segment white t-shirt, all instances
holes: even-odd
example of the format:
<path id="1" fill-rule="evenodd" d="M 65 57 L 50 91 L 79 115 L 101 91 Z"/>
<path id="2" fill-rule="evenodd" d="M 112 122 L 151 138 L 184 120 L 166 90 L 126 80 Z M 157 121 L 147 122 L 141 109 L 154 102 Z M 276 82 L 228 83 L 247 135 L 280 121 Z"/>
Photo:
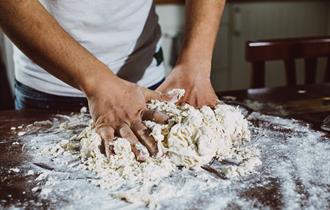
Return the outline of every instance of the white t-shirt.
<path id="1" fill-rule="evenodd" d="M 154 85 L 162 79 L 165 75 L 164 65 L 157 66 L 156 60 L 152 57 L 159 49 L 160 30 L 153 0 L 39 0 L 49 12 L 71 36 L 96 57 L 110 68 L 117 75 L 125 79 L 146 87 Z M 34 63 L 15 47 L 14 50 L 15 74 L 17 80 L 27 86 L 46 93 L 63 96 L 67 96 L 80 97 L 84 96 L 82 92 L 68 85 L 51 75 L 46 71 Z M 52 34 L 46 34 L 46 36 L 52 36 Z"/>

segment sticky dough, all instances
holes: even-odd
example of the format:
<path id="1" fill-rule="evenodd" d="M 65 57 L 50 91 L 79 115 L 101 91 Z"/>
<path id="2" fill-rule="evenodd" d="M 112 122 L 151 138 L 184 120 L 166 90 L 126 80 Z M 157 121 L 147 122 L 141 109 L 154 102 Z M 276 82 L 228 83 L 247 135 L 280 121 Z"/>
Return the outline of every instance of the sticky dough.
<path id="1" fill-rule="evenodd" d="M 151 131 L 151 135 L 156 140 L 159 152 L 155 157 L 148 157 L 145 162 L 141 163 L 135 160 L 134 154 L 132 153 L 130 144 L 127 139 L 120 138 L 116 138 L 113 144 L 115 155 L 107 159 L 101 151 L 101 139 L 91 126 L 85 129 L 77 138 L 80 142 L 80 153 L 87 169 L 95 171 L 100 178 L 96 183 L 102 187 L 113 190 L 120 189 L 123 185 L 130 186 L 135 186 L 138 182 L 142 188 L 156 182 L 162 178 L 166 177 L 175 172 L 179 172 L 178 165 L 188 169 L 201 170 L 201 165 L 209 163 L 214 158 L 219 160 L 228 159 L 234 159 L 240 161 L 246 161 L 240 166 L 228 166 L 225 171 L 229 177 L 232 176 L 243 175 L 252 170 L 261 163 L 257 156 L 258 151 L 254 149 L 240 148 L 242 142 L 250 140 L 250 132 L 248 128 L 248 122 L 241 113 L 238 108 L 220 103 L 213 109 L 207 106 L 197 109 L 187 104 L 179 106 L 173 102 L 163 102 L 155 100 L 147 104 L 149 109 L 161 112 L 169 116 L 169 120 L 167 124 L 162 125 L 151 121 L 144 121 L 144 123 Z M 132 198 L 126 194 L 118 194 L 118 196 L 132 202 Z M 181 97 L 184 90 L 173 90 L 171 94 L 175 93 Z M 134 199 L 145 199 L 146 193 L 144 197 L 138 198 L 134 195 Z M 141 145 L 136 145 L 143 150 L 146 149 Z"/>

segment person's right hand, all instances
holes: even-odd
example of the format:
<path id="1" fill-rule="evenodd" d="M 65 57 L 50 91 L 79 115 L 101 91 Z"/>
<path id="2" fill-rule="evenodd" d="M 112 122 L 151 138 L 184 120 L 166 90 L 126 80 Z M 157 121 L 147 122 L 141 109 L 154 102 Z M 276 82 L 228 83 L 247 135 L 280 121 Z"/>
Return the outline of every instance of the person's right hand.
<path id="1" fill-rule="evenodd" d="M 151 155 L 157 154 L 157 148 L 155 140 L 150 135 L 147 127 L 142 122 L 142 120 L 152 120 L 163 124 L 167 119 L 167 117 L 160 113 L 147 110 L 146 102 L 153 99 L 164 100 L 166 95 L 141 87 L 137 85 L 118 78 L 114 79 L 109 78 L 109 80 L 103 78 L 93 89 L 92 93 L 87 96 L 89 104 L 89 108 L 97 132 L 102 138 L 106 156 L 114 154 L 111 147 L 114 137 L 120 137 L 128 139 L 130 142 L 132 147 L 132 151 L 135 155 L 138 161 L 143 161 L 145 158 L 145 154 L 139 150 L 137 145 L 141 143 L 146 147 Z"/>

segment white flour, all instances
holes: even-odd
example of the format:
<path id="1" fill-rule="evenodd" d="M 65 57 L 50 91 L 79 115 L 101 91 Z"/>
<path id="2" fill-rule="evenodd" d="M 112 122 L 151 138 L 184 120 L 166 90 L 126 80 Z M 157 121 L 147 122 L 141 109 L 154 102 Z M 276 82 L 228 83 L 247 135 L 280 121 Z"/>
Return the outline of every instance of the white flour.
<path id="1" fill-rule="evenodd" d="M 164 177 L 168 177 L 175 173 L 179 173 L 183 170 L 178 168 L 198 170 L 202 170 L 201 166 L 210 163 L 214 158 L 218 161 L 230 161 L 236 164 L 223 165 L 217 169 L 226 177 L 231 178 L 238 176 L 243 176 L 253 172 L 256 166 L 261 165 L 258 151 L 252 148 L 240 147 L 243 143 L 250 140 L 250 132 L 248 128 L 248 122 L 237 108 L 223 104 L 218 104 L 214 110 L 209 107 L 205 106 L 201 109 L 197 109 L 187 104 L 178 107 L 174 102 L 167 102 L 153 101 L 147 104 L 149 109 L 158 111 L 166 114 L 169 118 L 168 123 L 163 125 L 150 121 L 143 122 L 150 130 L 152 135 L 156 141 L 159 153 L 154 157 L 148 157 L 144 163 L 136 161 L 128 140 L 121 138 L 115 138 L 113 145 L 115 154 L 107 159 L 100 149 L 102 144 L 100 136 L 96 133 L 92 126 L 87 127 L 81 134 L 61 143 L 56 149 L 56 155 L 65 151 L 78 150 L 86 169 L 97 172 L 99 179 L 92 181 L 102 188 L 112 191 L 114 196 L 132 203 L 142 202 L 151 207 L 156 207 L 158 197 L 164 198 L 169 191 L 170 185 L 166 185 L 162 186 L 162 190 L 155 195 L 152 191 L 154 185 L 158 185 Z M 68 129 L 65 125 L 61 125 L 64 129 Z M 50 152 L 55 152 L 53 148 Z"/>
<path id="2" fill-rule="evenodd" d="M 328 210 L 330 205 L 330 155 L 330 139 L 321 132 L 316 131 L 298 121 L 253 112 L 248 118 L 251 135 L 251 141 L 243 144 L 259 150 L 262 164 L 255 172 L 247 176 L 238 176 L 232 179 L 222 179 L 207 171 L 201 170 L 176 169 L 170 176 L 161 178 L 152 187 L 145 185 L 145 188 L 137 187 L 143 183 L 134 183 L 130 186 L 126 184 L 118 189 L 101 188 L 91 183 L 101 183 L 102 179 L 93 171 L 85 170 L 86 166 L 81 164 L 80 149 L 80 142 L 75 140 L 77 136 L 69 140 L 71 136 L 78 135 L 87 126 L 90 118 L 87 114 L 57 115 L 47 121 L 37 122 L 18 130 L 28 132 L 23 136 L 18 137 L 14 140 L 24 146 L 24 153 L 30 157 L 20 165 L 15 166 L 18 170 L 8 172 L 2 178 L 10 177 L 15 173 L 21 174 L 29 180 L 22 194 L 33 195 L 34 200 L 21 200 L 11 207 L 33 209 L 40 208 L 63 209 L 134 209 L 146 210 L 144 202 L 128 203 L 117 198 L 124 197 L 128 199 L 134 199 L 150 189 L 149 193 L 144 199 L 151 201 L 149 207 L 157 206 L 161 209 L 177 210 L 188 209 L 278 209 L 313 209 Z M 213 162 L 212 167 L 219 168 L 231 166 Z M 0 200 L 0 206 L 10 206 L 4 200 Z M 64 144 L 70 147 L 70 152 L 66 152 L 63 148 Z M 12 192 L 8 192 L 8 198 Z"/>

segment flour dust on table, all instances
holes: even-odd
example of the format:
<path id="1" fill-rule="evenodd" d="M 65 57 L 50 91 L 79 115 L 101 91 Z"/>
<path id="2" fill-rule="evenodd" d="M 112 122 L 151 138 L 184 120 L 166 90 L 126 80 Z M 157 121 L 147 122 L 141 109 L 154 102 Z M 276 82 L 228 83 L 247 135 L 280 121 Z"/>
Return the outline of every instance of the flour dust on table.
<path id="1" fill-rule="evenodd" d="M 185 105 L 181 106 L 153 101 L 148 106 L 155 110 L 159 110 L 170 115 L 170 119 L 166 125 L 160 125 L 150 122 L 145 122 L 159 145 L 159 155 L 150 157 L 143 163 L 136 162 L 125 139 L 118 139 L 116 145 L 117 154 L 108 159 L 99 151 L 100 139 L 94 131 L 88 113 L 64 115 L 55 115 L 48 120 L 18 127 L 9 131 L 18 134 L 12 146 L 22 145 L 22 151 L 28 158 L 8 171 L 8 176 L 24 176 L 27 181 L 21 195 L 30 195 L 34 198 L 23 196 L 25 200 L 19 200 L 11 207 L 26 208 L 83 209 L 142 209 L 150 208 L 171 209 L 322 209 L 329 209 L 330 203 L 330 155 L 330 140 L 324 133 L 316 131 L 300 121 L 262 114 L 239 108 L 246 117 L 248 125 L 241 114 L 236 108 L 220 104 L 214 109 L 205 108 L 198 110 Z M 206 127 L 211 130 L 209 147 L 204 146 L 205 139 L 199 138 L 205 134 L 197 125 Z M 226 147 L 225 140 L 233 142 L 231 147 Z M 219 137 L 222 143 L 218 144 L 212 139 Z M 263 164 L 255 168 L 257 164 L 260 158 Z M 192 119 L 199 115 L 203 120 Z M 14 198 L 10 191 L 7 198 Z M 216 123 L 208 125 L 212 118 Z M 186 140 L 186 136 L 193 136 L 194 138 Z M 0 207 L 6 201 L 0 200 Z M 7 174 L 1 179 L 6 181 Z M 172 143 L 168 143 L 175 139 L 179 139 Z M 196 114 L 186 114 L 192 111 Z"/>
<path id="2" fill-rule="evenodd" d="M 244 176 L 253 172 L 257 166 L 261 164 L 258 151 L 253 148 L 243 147 L 244 142 L 250 141 L 250 132 L 248 128 L 248 123 L 238 108 L 219 103 L 214 109 L 207 106 L 197 109 L 187 104 L 176 105 L 176 100 L 168 102 L 154 100 L 147 104 L 148 109 L 166 114 L 169 118 L 166 124 L 159 124 L 150 120 L 142 122 L 151 130 L 150 135 L 156 140 L 158 151 L 155 157 L 147 157 L 144 162 L 137 161 L 131 149 L 130 141 L 123 138 L 115 138 L 112 146 L 115 155 L 108 158 L 101 152 L 102 140 L 93 127 L 93 122 L 78 135 L 73 137 L 67 142 L 60 143 L 61 150 L 54 151 L 53 149 L 47 151 L 60 156 L 57 152 L 70 151 L 77 152 L 86 169 L 96 172 L 99 179 L 92 181 L 99 186 L 112 191 L 112 195 L 131 203 L 142 202 L 151 207 L 157 207 L 157 198 L 153 192 L 163 179 L 176 173 L 180 173 L 184 170 L 203 170 L 202 166 L 206 165 L 212 161 L 228 161 L 236 164 L 224 165 L 217 169 L 226 178 L 232 178 L 238 176 Z M 162 194 L 156 194 L 162 198 L 168 196 L 168 186 L 162 183 Z M 176 93 L 178 99 L 183 96 L 182 90 L 173 90 L 171 94 Z M 142 144 L 136 146 L 147 154 L 147 150 Z"/>

